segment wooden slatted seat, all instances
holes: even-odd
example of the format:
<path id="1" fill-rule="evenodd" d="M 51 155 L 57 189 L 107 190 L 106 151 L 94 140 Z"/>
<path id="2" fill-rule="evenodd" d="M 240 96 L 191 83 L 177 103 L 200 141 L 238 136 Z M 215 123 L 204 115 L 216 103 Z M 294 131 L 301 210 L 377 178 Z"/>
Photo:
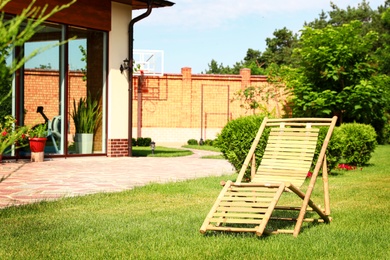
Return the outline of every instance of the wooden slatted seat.
<path id="1" fill-rule="evenodd" d="M 303 221 L 309 221 L 330 222 L 330 212 L 326 160 L 325 152 L 338 117 L 328 118 L 264 119 L 235 182 L 227 181 L 201 227 L 200 232 L 205 233 L 210 230 L 219 231 L 246 232 L 253 232 L 260 236 L 264 233 L 292 233 L 295 237 L 299 234 Z M 276 217 L 280 220 L 291 220 L 296 222 L 294 230 L 265 230 L 269 220 L 275 218 L 272 213 L 276 210 L 295 210 L 300 212 L 296 218 L 286 217 Z M 317 144 L 319 132 L 319 126 L 328 126 L 328 131 L 321 148 L 309 185 L 305 192 L 300 190 L 311 167 Z M 310 198 L 321 166 L 323 171 L 324 195 L 325 210 L 321 209 L 312 202 Z M 271 128 L 264 153 L 259 167 L 255 170 L 255 151 L 260 139 L 266 128 Z M 294 192 L 301 202 L 301 206 L 283 205 L 277 204 L 284 191 Z M 308 207 L 319 215 L 319 220 L 304 218 Z M 247 183 L 242 182 L 245 172 L 251 163 L 251 181 Z"/>

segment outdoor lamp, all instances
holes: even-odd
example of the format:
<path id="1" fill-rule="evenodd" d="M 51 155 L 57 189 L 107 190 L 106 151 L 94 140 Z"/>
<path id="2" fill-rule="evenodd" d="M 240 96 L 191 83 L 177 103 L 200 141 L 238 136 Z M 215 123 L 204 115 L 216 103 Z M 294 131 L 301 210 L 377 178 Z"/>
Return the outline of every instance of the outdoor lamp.
<path id="1" fill-rule="evenodd" d="M 127 57 L 124 61 L 123 59 L 123 64 L 120 65 L 120 69 L 122 75 L 124 73 L 122 72 L 129 69 L 129 60 Z"/>
<path id="2" fill-rule="evenodd" d="M 153 140 L 150 145 L 151 146 L 152 154 L 154 154 L 154 152 L 156 144 Z"/>

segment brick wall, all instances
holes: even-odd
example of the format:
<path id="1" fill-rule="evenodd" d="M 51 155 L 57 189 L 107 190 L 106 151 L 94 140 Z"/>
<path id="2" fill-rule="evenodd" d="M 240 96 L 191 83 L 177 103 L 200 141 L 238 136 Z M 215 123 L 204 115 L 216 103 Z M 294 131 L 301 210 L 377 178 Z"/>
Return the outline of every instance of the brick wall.
<path id="1" fill-rule="evenodd" d="M 43 106 L 45 115 L 51 120 L 54 117 L 60 115 L 60 102 L 59 98 L 60 94 L 59 77 L 59 72 L 56 70 L 28 69 L 30 70 L 25 70 L 24 82 L 25 80 L 24 89 L 24 99 L 25 119 L 24 124 L 29 126 L 44 123 L 44 118 L 37 112 L 37 106 Z M 82 80 L 83 74 L 77 71 L 72 71 L 69 75 L 69 86 L 70 86 L 68 103 L 70 110 L 73 106 L 73 97 L 77 100 L 81 97 L 86 97 L 86 83 Z M 74 128 L 72 125 L 72 129 L 74 133 Z"/>
<path id="2" fill-rule="evenodd" d="M 234 94 L 248 86 L 261 86 L 265 88 L 274 88 L 268 84 L 265 76 L 252 76 L 249 69 L 242 69 L 239 75 L 192 74 L 191 68 L 183 68 L 180 74 L 165 74 L 161 76 L 145 76 L 142 81 L 137 75 L 134 79 L 133 112 L 133 137 L 151 137 L 157 144 L 168 143 L 185 143 L 189 139 L 213 139 L 229 120 L 252 113 L 242 107 L 240 101 L 232 101 Z M 42 122 L 41 116 L 36 113 L 36 105 L 42 105 L 46 114 L 50 119 L 59 114 L 59 78 L 58 71 L 42 70 L 28 70 L 25 74 L 25 94 L 26 124 L 33 124 Z M 70 89 L 68 102 L 71 111 L 73 98 L 85 97 L 87 89 L 81 72 L 71 72 L 69 78 Z M 127 156 L 127 136 L 122 139 L 116 139 L 108 140 L 107 151 L 108 156 Z M 281 115 L 282 98 L 274 97 L 264 104 L 270 111 L 274 111 L 277 116 Z M 72 125 L 71 132 L 75 132 Z M 115 102 L 113 99 L 107 102 Z"/>
<path id="3" fill-rule="evenodd" d="M 240 101 L 232 101 L 234 94 L 248 86 L 261 86 L 265 88 L 274 88 L 269 85 L 265 76 L 252 76 L 249 69 L 242 69 L 239 75 L 191 74 L 191 68 L 183 68 L 181 74 L 165 74 L 161 77 L 155 76 L 145 76 L 140 90 L 139 85 L 140 78 L 134 78 L 133 126 L 136 130 L 136 136 L 149 137 L 162 143 L 175 141 L 184 143 L 191 138 L 198 139 L 202 138 L 214 139 L 217 133 L 228 121 L 243 115 L 248 115 L 253 112 L 244 109 Z M 280 116 L 282 103 L 279 97 L 272 97 L 266 105 L 269 111 L 275 111 L 276 116 Z M 141 103 L 141 110 L 137 105 Z"/>

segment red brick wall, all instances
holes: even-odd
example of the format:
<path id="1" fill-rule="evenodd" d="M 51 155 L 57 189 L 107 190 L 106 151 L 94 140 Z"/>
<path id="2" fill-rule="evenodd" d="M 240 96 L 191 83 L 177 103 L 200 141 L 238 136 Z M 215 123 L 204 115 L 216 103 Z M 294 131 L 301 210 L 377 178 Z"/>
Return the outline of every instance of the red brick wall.
<path id="1" fill-rule="evenodd" d="M 60 93 L 59 78 L 59 72 L 54 70 L 29 69 L 25 71 L 24 81 L 25 81 L 24 99 L 25 119 L 25 125 L 29 125 L 29 126 L 45 122 L 43 118 L 38 112 L 36 114 L 37 106 L 44 106 L 44 112 L 50 120 L 54 117 L 60 114 L 59 97 Z M 82 79 L 83 74 L 80 72 L 70 72 L 69 79 L 69 84 L 70 88 L 69 93 L 70 97 L 69 97 L 70 113 L 73 106 L 73 98 L 77 100 L 81 97 L 86 97 L 86 84 Z"/>
<path id="2" fill-rule="evenodd" d="M 126 139 L 110 139 L 108 140 L 107 151 L 107 155 L 111 157 L 120 157 L 127 156 L 128 154 L 128 140 Z"/>
<path id="3" fill-rule="evenodd" d="M 201 74 L 191 75 L 191 68 L 182 68 L 182 74 L 165 74 L 161 77 L 153 76 L 145 76 L 142 88 L 142 113 L 138 114 L 138 78 L 134 78 L 133 127 L 137 127 L 137 124 L 141 121 L 142 128 L 146 127 L 187 128 L 199 128 L 201 125 L 216 128 L 222 128 L 229 119 L 233 119 L 252 112 L 241 107 L 240 101 L 231 101 L 237 91 L 248 86 L 269 86 L 265 76 L 250 76 L 250 69 L 242 69 L 240 75 L 219 75 Z M 270 111 L 276 107 L 275 113 L 280 116 L 280 107 L 279 100 L 270 100 L 268 106 Z M 137 119 L 142 116 L 142 120 Z"/>
<path id="4" fill-rule="evenodd" d="M 173 129 L 180 130 L 174 134 L 183 139 L 188 137 L 199 138 L 193 134 L 202 132 L 206 137 L 206 129 L 210 129 L 209 135 L 215 135 L 216 130 L 223 128 L 227 121 L 252 112 L 242 108 L 241 102 L 232 100 L 236 92 L 248 86 L 260 86 L 271 88 L 265 76 L 251 76 L 249 68 L 241 70 L 240 75 L 226 75 L 192 74 L 190 68 L 183 68 L 181 74 L 165 74 L 161 76 L 145 76 L 139 92 L 138 90 L 139 78 L 134 77 L 133 114 L 133 126 L 142 137 L 151 137 L 155 140 L 167 138 L 172 139 Z M 49 119 L 59 114 L 59 78 L 58 71 L 42 70 L 26 70 L 25 77 L 25 107 L 27 111 L 25 124 L 35 124 L 43 121 L 40 115 L 35 112 L 38 105 L 44 106 L 44 110 Z M 81 97 L 85 97 L 87 89 L 86 84 L 82 79 L 82 72 L 71 72 L 68 80 L 70 87 L 68 103 L 71 112 L 73 105 L 73 97 L 77 100 Z M 113 139 L 108 141 L 107 152 L 108 156 L 127 156 L 127 139 Z M 269 111 L 274 110 L 276 115 L 281 116 L 281 98 L 275 96 L 266 105 Z M 141 100 L 141 113 L 138 112 L 138 99 Z M 71 133 L 75 132 L 71 123 Z M 153 132 L 153 136 L 146 136 Z M 107 102 L 115 102 L 113 99 Z M 165 133 L 160 129 L 166 129 Z M 146 134 L 142 134 L 143 129 Z"/>

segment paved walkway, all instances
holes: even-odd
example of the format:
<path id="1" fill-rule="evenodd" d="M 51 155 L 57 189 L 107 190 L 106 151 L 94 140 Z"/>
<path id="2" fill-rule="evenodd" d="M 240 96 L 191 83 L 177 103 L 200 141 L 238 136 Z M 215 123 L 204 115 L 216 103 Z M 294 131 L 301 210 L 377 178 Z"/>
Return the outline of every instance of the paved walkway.
<path id="1" fill-rule="evenodd" d="M 40 163 L 24 161 L 0 163 L 0 178 L 7 177 L 4 181 L 0 183 L 0 209 L 10 206 L 36 202 L 42 200 L 53 200 L 64 197 L 77 196 L 101 192 L 117 192 L 148 184 L 152 182 L 161 183 L 190 179 L 208 176 L 218 176 L 233 173 L 233 168 L 227 161 L 214 159 L 201 159 L 202 156 L 213 152 L 195 150 L 192 156 L 169 158 L 147 157 L 122 157 L 118 158 L 106 157 L 83 157 L 51 159 Z"/>

